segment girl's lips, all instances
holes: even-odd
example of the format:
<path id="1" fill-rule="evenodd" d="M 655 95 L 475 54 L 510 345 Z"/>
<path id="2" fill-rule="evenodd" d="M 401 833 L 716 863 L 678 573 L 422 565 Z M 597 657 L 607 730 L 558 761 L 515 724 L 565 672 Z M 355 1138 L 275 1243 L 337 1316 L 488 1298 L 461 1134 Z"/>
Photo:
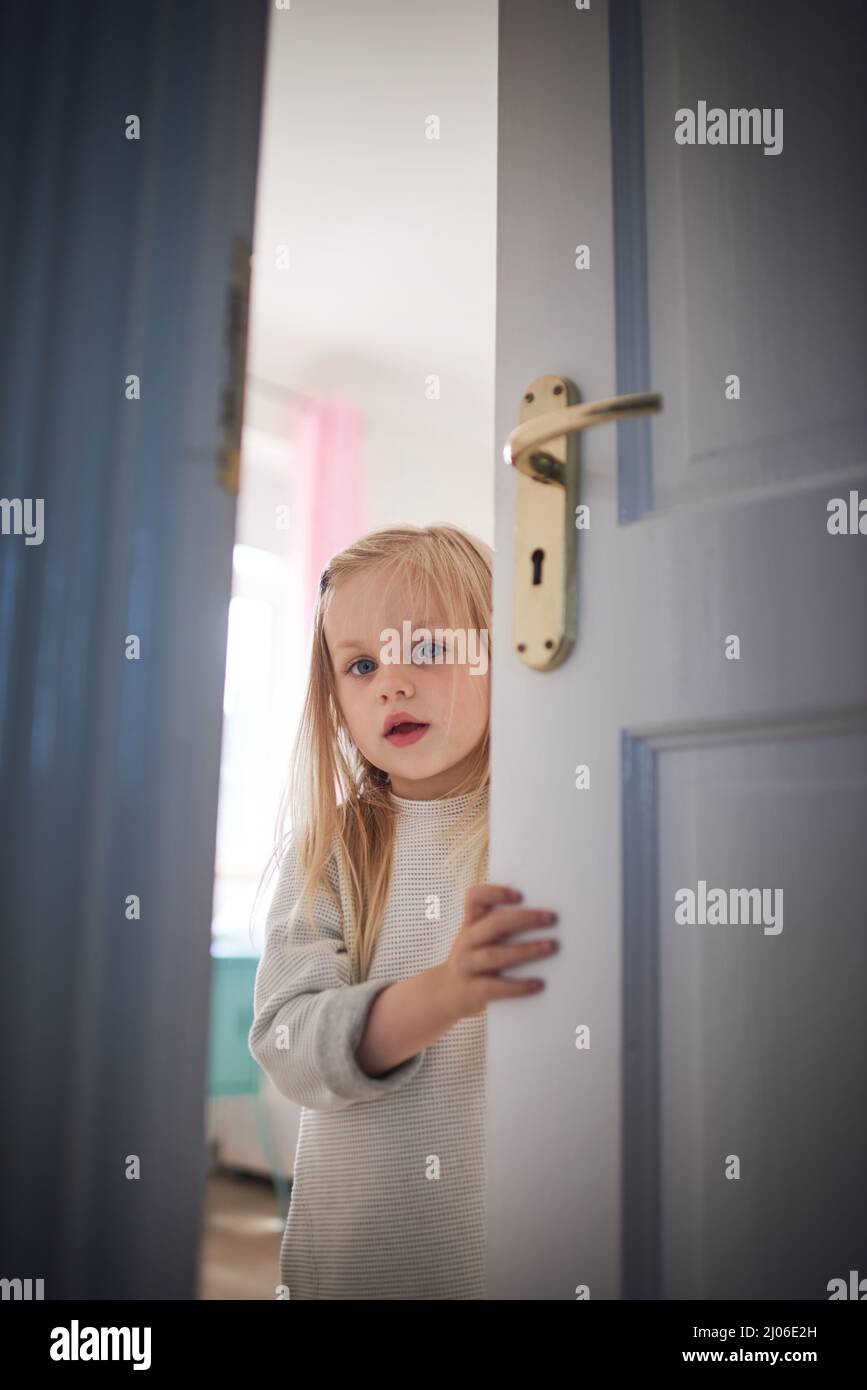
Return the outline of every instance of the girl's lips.
<path id="1" fill-rule="evenodd" d="M 388 742 L 394 746 L 407 746 L 417 742 L 424 737 L 430 726 L 426 724 L 421 724 L 405 732 L 399 732 L 396 728 L 385 736 Z"/>

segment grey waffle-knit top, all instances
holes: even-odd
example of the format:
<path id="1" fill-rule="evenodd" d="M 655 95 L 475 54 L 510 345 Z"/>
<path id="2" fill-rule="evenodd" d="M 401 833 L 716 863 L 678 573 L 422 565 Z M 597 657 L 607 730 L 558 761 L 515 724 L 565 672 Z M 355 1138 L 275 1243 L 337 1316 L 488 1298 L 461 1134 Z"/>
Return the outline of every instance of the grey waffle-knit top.
<path id="1" fill-rule="evenodd" d="M 268 913 L 263 953 L 257 970 L 250 1051 L 283 1095 L 302 1106 L 289 1213 L 280 1251 L 280 1276 L 290 1299 L 479 1299 L 485 1296 L 485 1094 L 486 1014 L 462 1019 L 439 1039 L 383 1075 L 374 1078 L 360 1069 L 355 1056 L 374 997 L 387 985 L 444 962 L 463 923 L 465 891 L 472 881 L 472 864 L 465 854 L 447 867 L 443 836 L 471 800 L 469 794 L 427 802 L 391 796 L 397 816 L 391 886 L 368 980 L 349 984 L 347 886 L 337 857 L 332 859 L 330 877 L 340 895 L 341 912 L 323 891 L 303 916 L 296 909 L 301 887 L 294 844 L 290 840 Z"/>

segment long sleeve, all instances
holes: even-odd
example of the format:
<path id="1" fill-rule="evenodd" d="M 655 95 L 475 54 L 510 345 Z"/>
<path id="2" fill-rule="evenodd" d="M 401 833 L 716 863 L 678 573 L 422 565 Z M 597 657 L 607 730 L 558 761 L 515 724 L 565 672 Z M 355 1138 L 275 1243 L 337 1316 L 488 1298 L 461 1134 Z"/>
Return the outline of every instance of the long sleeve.
<path id="1" fill-rule="evenodd" d="M 247 1043 L 252 1054 L 283 1095 L 301 1105 L 315 1110 L 339 1110 L 387 1095 L 406 1084 L 422 1066 L 425 1048 L 380 1077 L 370 1076 L 359 1067 L 355 1057 L 375 995 L 400 977 L 377 978 L 350 985 L 348 956 L 341 928 L 341 914 L 324 890 L 318 893 L 310 909 L 298 910 L 301 886 L 295 841 L 291 841 L 283 861 L 266 923 L 264 947 L 255 978 L 254 1019 Z"/>

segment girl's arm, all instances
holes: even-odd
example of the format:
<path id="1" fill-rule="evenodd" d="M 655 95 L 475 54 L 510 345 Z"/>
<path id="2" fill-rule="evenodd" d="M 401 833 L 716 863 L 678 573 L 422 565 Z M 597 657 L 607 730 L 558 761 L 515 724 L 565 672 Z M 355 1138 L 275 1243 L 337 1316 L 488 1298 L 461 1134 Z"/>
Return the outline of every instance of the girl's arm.
<path id="1" fill-rule="evenodd" d="M 447 1012 L 438 985 L 440 970 L 436 967 L 390 985 L 377 995 L 370 1009 L 366 1026 L 355 1057 L 359 1065 L 369 1075 L 379 1075 L 400 1064 L 440 1038 L 457 1020 Z"/>
<path id="2" fill-rule="evenodd" d="M 254 1019 L 248 1038 L 250 1052 L 285 1097 L 311 1109 L 336 1110 L 384 1096 L 408 1082 L 421 1066 L 425 1051 L 403 1052 L 401 1063 L 380 1075 L 370 1075 L 355 1058 L 374 999 L 395 982 L 385 977 L 351 985 L 340 914 L 326 893 L 319 894 L 310 912 L 300 913 L 295 909 L 300 893 L 296 846 L 291 841 L 278 878 L 266 926 L 266 939 L 255 982 Z"/>
<path id="3" fill-rule="evenodd" d="M 480 1015 L 492 1000 L 527 996 L 544 986 L 544 979 L 504 976 L 498 972 L 549 955 L 559 945 L 555 937 L 515 943 L 507 939 L 511 933 L 550 926 L 557 920 L 554 913 L 513 906 L 523 895 L 507 886 L 487 883 L 472 885 L 466 892 L 464 922 L 444 963 L 393 984 L 376 997 L 355 1058 L 368 1073 L 376 1074 L 404 1061 L 420 1048 L 426 1048 L 461 1019 Z"/>

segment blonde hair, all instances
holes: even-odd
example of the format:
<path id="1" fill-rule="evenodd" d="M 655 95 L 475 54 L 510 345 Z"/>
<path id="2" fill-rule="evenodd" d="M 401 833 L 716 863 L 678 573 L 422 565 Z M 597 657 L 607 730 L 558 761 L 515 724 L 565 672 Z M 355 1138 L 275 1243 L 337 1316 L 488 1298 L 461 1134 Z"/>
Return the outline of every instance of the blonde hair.
<path id="1" fill-rule="evenodd" d="M 369 761 L 353 741 L 341 713 L 323 624 L 335 592 L 344 580 L 373 568 L 384 577 L 407 584 L 408 613 L 428 615 L 433 600 L 448 618 L 448 626 L 485 633 L 490 650 L 492 594 L 492 553 L 488 545 L 452 524 L 424 527 L 394 526 L 369 533 L 332 558 L 322 574 L 314 610 L 310 669 L 301 718 L 293 747 L 288 782 L 279 807 L 275 831 L 275 847 L 268 862 L 280 865 L 287 841 L 293 838 L 304 883 L 300 906 L 312 900 L 321 888 L 340 906 L 339 896 L 330 873 L 335 846 L 342 859 L 349 888 L 352 934 L 350 980 L 366 980 L 374 953 L 391 881 L 395 822 L 388 775 Z M 489 729 L 488 724 L 464 778 L 448 797 L 471 793 L 468 805 L 453 826 L 446 865 L 459 856 L 475 854 L 474 883 L 487 880 L 490 824 L 485 794 L 489 783 Z M 286 814 L 291 810 L 292 829 L 284 833 Z"/>

